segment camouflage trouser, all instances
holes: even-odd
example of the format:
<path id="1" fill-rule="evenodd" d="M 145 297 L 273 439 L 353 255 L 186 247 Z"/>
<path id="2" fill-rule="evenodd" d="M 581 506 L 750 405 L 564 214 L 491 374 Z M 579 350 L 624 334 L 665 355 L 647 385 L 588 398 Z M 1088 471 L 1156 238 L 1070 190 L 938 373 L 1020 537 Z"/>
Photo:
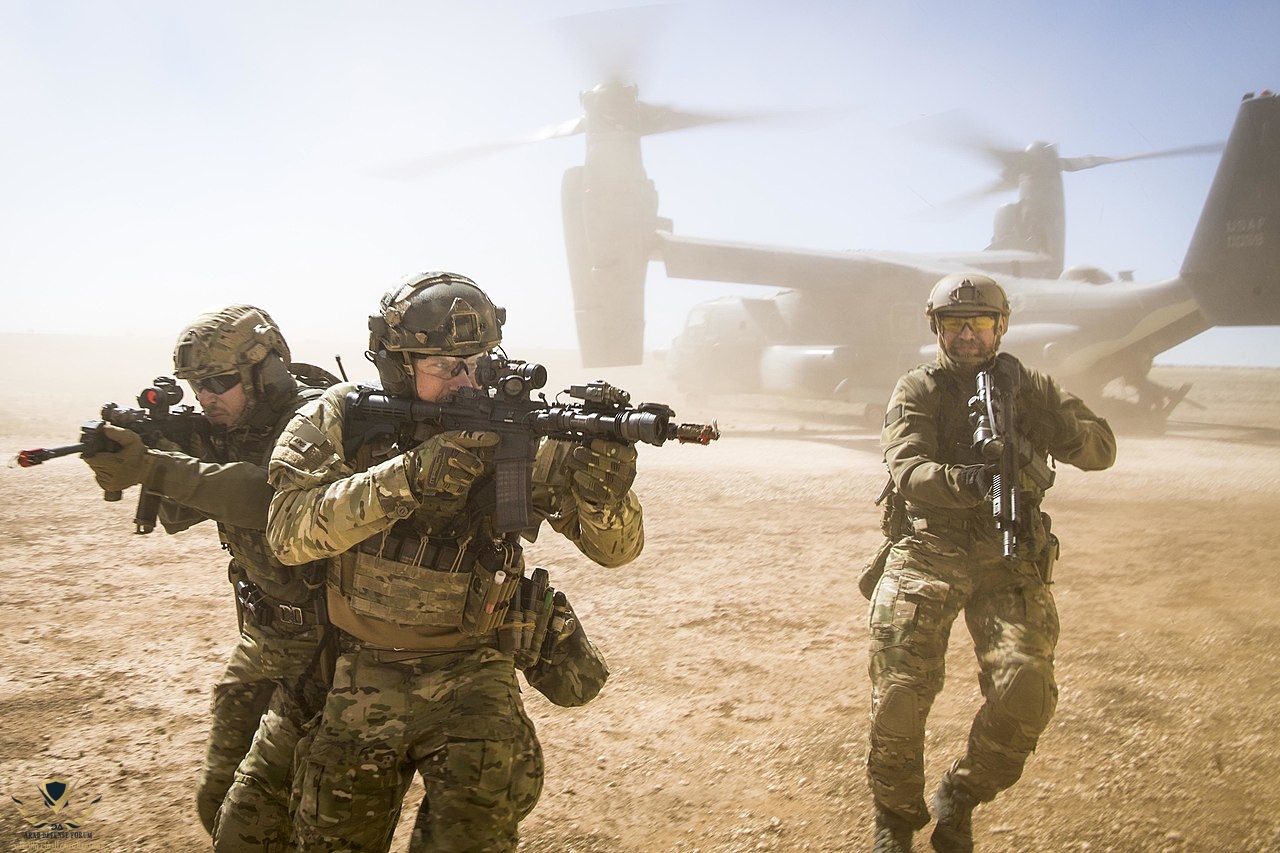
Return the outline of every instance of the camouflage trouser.
<path id="1" fill-rule="evenodd" d="M 313 731 L 331 684 L 333 664 L 332 643 L 328 643 L 305 674 L 291 682 L 282 683 L 274 693 L 268 710 L 262 717 L 251 747 L 236 770 L 234 780 L 217 814 L 213 835 L 214 849 L 217 853 L 276 853 L 288 850 L 292 831 L 291 789 L 296 763 L 309 745 L 307 735 Z"/>
<path id="2" fill-rule="evenodd" d="M 404 793 L 415 769 L 422 775 L 425 792 L 410 843 L 410 851 L 495 853 L 516 850 L 519 821 L 532 810 L 541 792 L 543 773 L 541 748 L 521 702 L 512 657 L 490 648 L 435 654 L 400 662 L 380 662 L 378 653 L 355 646 L 339 656 L 332 690 L 300 771 L 294 840 L 300 851 L 383 851 L 389 848 Z"/>
<path id="3" fill-rule="evenodd" d="M 196 798 L 199 817 L 206 830 L 212 833 L 217 813 L 231 784 L 237 767 L 248 752 L 261 719 L 269 704 L 278 683 L 295 680 L 312 665 L 324 630 L 318 627 L 299 629 L 285 633 L 272 628 L 264 629 L 246 619 L 240 638 L 219 681 L 214 686 L 211 707 L 212 723 L 208 740 L 204 767 L 198 783 Z"/>
<path id="4" fill-rule="evenodd" d="M 874 594 L 870 608 L 872 716 L 867 772 L 876 803 L 920 828 L 930 820 L 924 797 L 924 734 L 927 715 L 944 682 L 946 653 L 952 624 L 962 609 L 977 655 L 984 703 L 973 721 L 965 754 L 952 766 L 948 777 L 958 788 L 983 803 L 1016 782 L 1056 708 L 1053 655 L 1060 627 L 1050 588 L 1041 582 L 1036 564 L 1026 561 L 1005 562 L 995 542 L 962 540 L 962 547 L 922 531 L 895 544 Z"/>

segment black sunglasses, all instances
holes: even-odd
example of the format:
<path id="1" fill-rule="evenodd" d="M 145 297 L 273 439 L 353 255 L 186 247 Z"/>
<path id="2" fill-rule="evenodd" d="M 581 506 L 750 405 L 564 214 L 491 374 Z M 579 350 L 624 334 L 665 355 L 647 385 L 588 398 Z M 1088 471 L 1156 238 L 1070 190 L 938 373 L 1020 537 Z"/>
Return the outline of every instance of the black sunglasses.
<path id="1" fill-rule="evenodd" d="M 240 373 L 227 373 L 198 380 L 193 383 L 196 393 L 207 390 L 216 395 L 220 395 L 225 393 L 241 383 Z"/>

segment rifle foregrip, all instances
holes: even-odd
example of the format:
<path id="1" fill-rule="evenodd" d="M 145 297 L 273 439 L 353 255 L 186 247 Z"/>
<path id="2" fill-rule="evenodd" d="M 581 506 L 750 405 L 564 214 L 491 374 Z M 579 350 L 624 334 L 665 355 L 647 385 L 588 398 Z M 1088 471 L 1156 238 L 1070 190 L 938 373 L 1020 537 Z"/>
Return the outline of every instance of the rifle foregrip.
<path id="1" fill-rule="evenodd" d="M 148 534 L 154 530 L 156 523 L 161 499 L 160 495 L 141 488 L 134 518 L 135 534 Z M 120 499 L 118 491 L 116 500 Z M 104 499 L 110 499 L 104 495 Z"/>

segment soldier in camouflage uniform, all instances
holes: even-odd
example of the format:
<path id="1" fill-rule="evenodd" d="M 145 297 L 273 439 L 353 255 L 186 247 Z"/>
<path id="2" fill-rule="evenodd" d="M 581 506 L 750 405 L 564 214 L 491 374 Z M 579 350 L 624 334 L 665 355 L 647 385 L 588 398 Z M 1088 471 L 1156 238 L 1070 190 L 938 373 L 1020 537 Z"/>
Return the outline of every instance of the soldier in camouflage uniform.
<path id="1" fill-rule="evenodd" d="M 207 434 L 193 436 L 190 447 L 146 448 L 136 433 L 109 425 L 103 428 L 120 449 L 86 458 L 103 490 L 120 490 L 136 484 L 163 497 L 158 518 L 168 533 L 175 533 L 207 519 L 215 520 L 222 547 L 231 553 L 229 577 L 235 588 L 241 637 L 212 693 L 212 722 L 205 763 L 196 793 L 201 824 L 212 834 L 219 809 L 278 683 L 293 680 L 313 666 L 326 635 L 323 601 L 323 566 L 284 566 L 272 556 L 264 536 L 271 494 L 265 467 L 276 438 L 291 414 L 320 391 L 302 386 L 290 371 L 290 349 L 271 317 L 259 308 L 239 303 L 201 314 L 179 336 L 174 353 L 175 376 L 189 382 L 211 428 Z M 286 811 L 289 787 L 286 781 L 272 796 Z M 309 376 L 324 373 L 306 366 Z"/>
<path id="2" fill-rule="evenodd" d="M 503 649 L 498 630 L 483 619 L 485 593 L 505 597 L 524 569 L 520 544 L 495 530 L 492 482 L 495 433 L 439 431 L 426 423 L 402 425 L 394 434 L 361 436 L 346 428 L 351 385 L 339 385 L 296 415 L 280 436 L 268 470 L 274 489 L 267 538 L 281 562 L 328 561 L 328 607 L 341 644 L 332 689 L 297 778 L 294 842 L 304 851 L 388 849 L 405 790 L 416 769 L 426 790 L 410 844 L 412 851 L 515 851 L 520 822 L 540 796 L 543 773 L 541 748 L 520 697 L 513 654 Z M 472 280 L 444 272 L 415 275 L 384 296 L 378 313 L 370 317 L 370 352 L 386 394 L 435 403 L 474 383 L 476 358 L 499 346 L 505 315 Z M 640 554 L 643 543 L 642 509 L 630 487 L 636 473 L 634 447 L 599 440 L 585 444 L 548 440 L 540 447 L 534 473 L 534 513 L 603 567 L 621 566 Z M 580 687 L 576 678 L 562 687 L 571 694 Z"/>
<path id="3" fill-rule="evenodd" d="M 971 810 L 1015 783 L 1055 709 L 1054 652 L 1060 627 L 1048 581 L 1058 544 L 1040 507 L 1043 491 L 1024 481 L 1018 485 L 1024 517 L 1016 559 L 1006 560 L 992 514 L 991 473 L 973 444 L 969 399 L 975 394 L 976 372 L 992 367 L 1011 312 L 1003 289 L 986 275 L 958 274 L 941 278 L 930 295 L 926 311 L 939 340 L 937 361 L 911 370 L 898 381 L 888 406 L 881 442 L 902 520 L 883 566 L 870 608 L 872 713 L 867 772 L 875 803 L 875 853 L 910 851 L 913 833 L 931 819 L 924 798 L 924 740 L 927 715 L 944 679 L 945 654 L 953 622 L 962 609 L 977 653 L 984 702 L 971 727 L 967 750 L 946 772 L 933 801 L 937 824 L 930 840 L 938 851 L 972 851 Z M 1115 461 L 1116 443 L 1109 425 L 1047 376 L 1000 354 L 1022 377 L 1016 400 L 1020 428 L 1042 461 L 1049 456 L 1084 470 L 1106 469 Z"/>

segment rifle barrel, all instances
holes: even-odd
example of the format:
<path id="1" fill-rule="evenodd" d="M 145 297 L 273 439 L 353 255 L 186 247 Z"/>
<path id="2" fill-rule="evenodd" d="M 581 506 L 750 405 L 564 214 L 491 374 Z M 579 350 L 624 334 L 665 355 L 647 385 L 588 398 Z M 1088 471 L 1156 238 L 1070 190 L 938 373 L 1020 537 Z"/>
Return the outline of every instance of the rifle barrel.
<path id="1" fill-rule="evenodd" d="M 47 460 L 84 451 L 87 446 L 84 442 L 55 448 L 37 448 L 19 451 L 16 460 L 20 467 L 32 467 L 40 464 Z"/>

